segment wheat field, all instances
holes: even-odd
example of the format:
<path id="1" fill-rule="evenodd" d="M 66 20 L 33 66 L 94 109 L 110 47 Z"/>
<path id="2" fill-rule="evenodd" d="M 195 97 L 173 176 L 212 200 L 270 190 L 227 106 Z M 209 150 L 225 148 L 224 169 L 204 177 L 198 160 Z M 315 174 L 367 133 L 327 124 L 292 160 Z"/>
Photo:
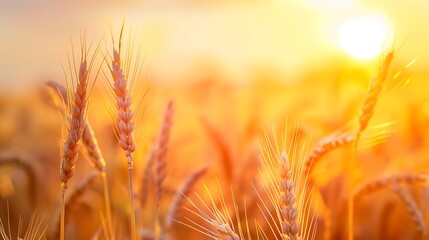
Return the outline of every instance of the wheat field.
<path id="1" fill-rule="evenodd" d="M 239 81 L 222 64 L 206 58 L 191 66 L 189 72 L 169 81 L 159 80 L 171 73 L 170 62 L 161 67 L 144 45 L 144 35 L 138 34 L 132 17 L 106 23 L 102 34 L 91 34 L 91 26 L 83 26 L 77 35 L 69 34 L 67 41 L 61 43 L 64 50 L 58 67 L 25 90 L 13 91 L 12 82 L 5 83 L 0 98 L 0 235 L 2 239 L 134 239 L 158 240 L 179 239 L 350 239 L 429 239 L 427 227 L 428 217 L 429 115 L 428 74 L 424 67 L 425 51 L 418 56 L 411 51 L 414 36 L 405 37 L 397 32 L 389 42 L 385 41 L 372 60 L 361 60 L 359 55 L 338 54 L 324 61 L 308 62 L 296 73 L 285 74 L 266 66 L 248 68 Z M 263 50 L 276 51 L 276 46 L 265 45 Z"/>

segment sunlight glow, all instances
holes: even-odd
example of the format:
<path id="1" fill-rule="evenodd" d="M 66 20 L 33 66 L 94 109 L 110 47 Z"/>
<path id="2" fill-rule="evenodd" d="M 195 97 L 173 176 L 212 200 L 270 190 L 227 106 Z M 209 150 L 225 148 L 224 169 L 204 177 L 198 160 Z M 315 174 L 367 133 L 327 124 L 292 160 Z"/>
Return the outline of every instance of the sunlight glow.
<path id="1" fill-rule="evenodd" d="M 340 27 L 338 34 L 339 43 L 342 49 L 350 55 L 359 59 L 370 59 L 376 57 L 388 44 L 389 27 L 386 21 L 379 16 L 362 16 L 364 17 L 355 18 L 343 23 Z"/>
<path id="2" fill-rule="evenodd" d="M 358 4 L 356 0 L 304 0 L 305 3 L 313 8 L 323 10 L 332 10 L 349 9 L 357 6 Z"/>

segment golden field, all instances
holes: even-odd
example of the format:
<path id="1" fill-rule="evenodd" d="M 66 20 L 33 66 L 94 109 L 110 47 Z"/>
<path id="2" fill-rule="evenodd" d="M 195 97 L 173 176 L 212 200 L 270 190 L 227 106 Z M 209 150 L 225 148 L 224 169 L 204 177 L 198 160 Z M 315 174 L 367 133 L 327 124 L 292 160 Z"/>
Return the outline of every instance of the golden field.
<path id="1" fill-rule="evenodd" d="M 429 162 L 429 101 L 426 64 L 429 57 L 424 42 L 427 37 L 423 32 L 411 32 L 429 22 L 419 10 L 417 1 L 406 4 L 396 3 L 402 10 L 403 18 L 388 18 L 391 33 L 372 57 L 364 59 L 350 48 L 363 41 L 340 43 L 329 42 L 330 34 L 319 22 L 338 27 L 347 20 L 341 11 L 367 16 L 363 8 L 325 9 L 309 4 L 207 2 L 201 5 L 192 2 L 173 7 L 128 3 L 120 7 L 114 4 L 101 7 L 110 15 L 110 24 L 98 15 L 90 17 L 90 10 L 76 10 L 80 5 L 69 4 L 69 15 L 59 19 L 60 23 L 75 19 L 80 12 L 88 22 L 76 23 L 56 36 L 35 37 L 35 43 L 47 42 L 39 48 L 20 50 L 21 39 L 1 56 L 1 66 L 0 125 L 0 235 L 5 239 L 348 239 L 427 239 L 428 193 L 426 178 Z M 9 25 L 9 34 L 2 44 L 32 32 L 25 23 L 28 17 L 21 16 L 23 20 Z M 65 104 L 55 87 L 46 85 L 47 81 L 54 81 L 67 88 Z M 301 17 L 308 17 L 308 29 L 289 23 Z M 52 34 L 60 27 L 50 22 L 43 31 Z M 394 16 L 399 11 L 380 2 L 377 9 L 387 9 Z M 85 140 L 85 124 L 90 124 L 94 134 Z M 9 5 L 9 9 L 24 14 L 22 6 Z M 139 17 L 138 8 L 147 9 L 145 17 Z M 54 18 L 34 21 L 36 26 Z M 359 49 L 360 53 L 374 46 L 370 44 Z M 97 4 L 92 2 L 88 9 L 96 9 Z M 53 4 L 48 8 L 59 9 L 59 5 Z M 39 55 L 40 62 L 33 60 L 34 55 Z M 60 200 L 64 190 L 64 206 Z M 40 49 L 48 49 L 44 56 Z"/>

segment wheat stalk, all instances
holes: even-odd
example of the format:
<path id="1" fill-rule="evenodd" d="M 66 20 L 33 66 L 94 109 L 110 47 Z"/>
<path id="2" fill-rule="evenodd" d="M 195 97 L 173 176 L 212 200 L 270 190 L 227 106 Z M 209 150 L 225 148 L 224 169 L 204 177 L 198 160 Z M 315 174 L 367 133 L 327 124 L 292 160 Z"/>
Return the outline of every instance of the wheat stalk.
<path id="1" fill-rule="evenodd" d="M 385 82 L 387 78 L 388 72 L 389 69 L 394 56 L 394 51 L 390 51 L 386 56 L 379 70 L 378 76 L 373 80 L 367 92 L 363 106 L 362 111 L 359 118 L 359 133 L 363 132 L 366 128 L 368 124 L 374 113 L 374 110 L 378 100 L 379 95 L 383 88 Z"/>
<path id="2" fill-rule="evenodd" d="M 173 111 L 173 101 L 170 100 L 167 105 L 164 115 L 164 119 L 162 125 L 161 131 L 157 143 L 156 143 L 152 152 L 152 156 L 154 161 L 155 173 L 155 205 L 156 203 L 155 235 L 156 239 L 159 239 L 159 236 L 162 235 L 162 230 L 160 224 L 160 215 L 159 211 L 160 201 L 162 197 L 163 193 L 163 183 L 166 177 L 166 172 L 167 164 L 166 160 L 168 149 L 170 134 L 172 125 Z"/>
<path id="3" fill-rule="evenodd" d="M 82 137 L 85 122 L 84 118 L 86 109 L 87 101 L 88 70 L 87 65 L 86 57 L 82 57 L 79 69 L 79 72 L 77 84 L 73 99 L 73 103 L 71 106 L 70 118 L 69 122 L 68 133 L 64 146 L 60 171 L 61 189 L 61 214 L 60 235 L 60 239 L 64 240 L 64 225 L 65 203 L 64 197 L 68 181 L 74 174 L 77 159 L 80 148 L 80 141 Z"/>
<path id="4" fill-rule="evenodd" d="M 113 233 L 111 219 L 110 202 L 109 191 L 106 172 L 105 165 L 106 167 L 106 162 L 102 154 L 93 130 L 89 122 L 86 122 L 84 130 L 83 139 L 82 141 L 86 148 L 89 156 L 95 167 L 101 174 L 103 183 L 105 207 L 107 221 L 106 223 L 109 237 L 113 239 Z"/>
<path id="5" fill-rule="evenodd" d="M 239 240 L 240 238 L 238 234 L 231 228 L 230 224 L 226 223 L 224 223 L 214 220 L 210 221 L 210 223 L 214 228 L 215 228 L 219 235 L 219 239 L 226 240 Z"/>
<path id="6" fill-rule="evenodd" d="M 168 101 L 167 107 L 165 111 L 164 118 L 160 135 L 158 140 L 153 150 L 153 156 L 155 168 L 155 177 L 156 199 L 156 203 L 158 209 L 159 203 L 163 193 L 163 186 L 162 186 L 166 176 L 166 164 L 167 166 L 166 160 L 171 129 L 172 125 L 173 111 L 173 101 Z"/>
<path id="7" fill-rule="evenodd" d="M 323 156 L 331 151 L 340 147 L 348 144 L 354 141 L 355 140 L 355 136 L 354 136 L 349 133 L 345 133 L 340 135 L 329 136 L 323 139 L 315 146 L 306 159 L 306 160 L 304 164 L 304 175 L 306 175 L 310 176 L 313 168 L 319 161 Z"/>
<path id="8" fill-rule="evenodd" d="M 303 166 L 307 148 L 305 144 L 299 146 L 299 134 L 295 125 L 290 143 L 286 142 L 287 132 L 278 139 L 273 129 L 273 141 L 267 131 L 265 134 L 265 140 L 264 144 L 260 144 L 262 154 L 261 159 L 262 166 L 260 170 L 264 186 L 264 190 L 275 211 L 274 215 L 267 204 L 263 203 L 260 207 L 265 219 L 272 222 L 270 228 L 273 233 L 280 235 L 281 239 L 314 239 L 317 225 L 315 212 L 311 208 L 312 191 L 308 189 L 308 185 L 307 175 L 302 175 L 303 171 Z M 257 193 L 261 202 L 266 202 L 258 192 Z"/>
<path id="9" fill-rule="evenodd" d="M 407 173 L 405 174 L 397 174 L 385 177 L 380 178 L 365 184 L 356 189 L 354 196 L 357 199 L 359 199 L 374 192 L 387 188 L 391 187 L 396 184 L 411 185 L 423 184 L 426 183 L 426 177 L 420 174 Z"/>
<path id="10" fill-rule="evenodd" d="M 74 175 L 75 167 L 79 152 L 80 148 L 80 141 L 82 138 L 85 120 L 84 119 L 87 102 L 87 89 L 88 81 L 87 77 L 88 75 L 87 62 L 84 58 L 80 64 L 79 77 L 74 96 L 73 103 L 70 113 L 71 117 L 69 121 L 68 134 L 65 142 L 64 143 L 64 149 L 62 158 L 62 162 L 60 172 L 60 178 L 62 182 L 63 187 L 64 191 L 67 187 L 68 180 Z"/>
<path id="11" fill-rule="evenodd" d="M 107 181 L 106 168 L 106 162 L 103 156 L 94 132 L 91 126 L 88 121 L 85 121 L 82 138 L 82 142 L 88 152 L 89 158 L 93 164 L 96 169 L 100 172 L 102 176 L 104 193 L 105 209 L 107 217 L 107 224 L 110 238 L 112 238 L 112 228 L 111 221 L 110 200 L 108 186 Z M 65 87 L 54 81 L 48 81 L 46 84 L 54 90 L 55 90 L 61 99 L 64 104 L 68 103 L 67 91 Z M 56 103 L 57 108 L 62 108 L 63 105 Z"/>
<path id="12" fill-rule="evenodd" d="M 114 82 L 113 86 L 113 90 L 116 96 L 117 117 L 116 128 L 120 147 L 124 150 L 125 155 L 127 159 L 129 175 L 129 188 L 130 210 L 130 218 L 131 236 L 133 240 L 136 239 L 134 199 L 133 180 L 133 153 L 136 149 L 136 145 L 134 139 L 134 124 L 133 119 L 134 113 L 131 108 L 132 100 L 127 88 L 127 80 L 125 77 L 123 69 L 121 65 L 121 46 L 124 24 L 121 29 L 118 51 L 114 46 L 113 49 L 113 59 L 111 65 L 111 74 Z"/>
<path id="13" fill-rule="evenodd" d="M 298 240 L 298 233 L 300 228 L 297 219 L 298 211 L 295 205 L 296 198 L 296 194 L 294 188 L 294 183 L 291 178 L 291 174 L 289 160 L 285 152 L 283 152 L 280 157 L 279 161 L 281 166 L 279 170 L 280 177 L 279 186 L 281 194 L 280 196 L 282 205 L 280 210 L 282 218 L 281 220 L 282 232 L 284 234 L 291 240 Z"/>
<path id="14" fill-rule="evenodd" d="M 378 100 L 379 95 L 383 89 L 385 81 L 386 81 L 389 69 L 394 56 L 394 51 L 390 51 L 385 57 L 381 66 L 378 73 L 377 77 L 375 77 L 370 85 L 365 98 L 363 106 L 362 111 L 359 117 L 359 128 L 356 134 L 355 143 L 354 147 L 355 151 L 354 158 L 349 162 L 348 167 L 348 175 L 349 173 L 348 182 L 349 187 L 348 190 L 349 201 L 348 204 L 348 240 L 353 240 L 354 236 L 354 197 L 353 197 L 355 185 L 355 176 L 357 157 L 357 150 L 360 137 L 362 133 L 367 127 L 368 124 L 374 113 L 374 110 Z"/>

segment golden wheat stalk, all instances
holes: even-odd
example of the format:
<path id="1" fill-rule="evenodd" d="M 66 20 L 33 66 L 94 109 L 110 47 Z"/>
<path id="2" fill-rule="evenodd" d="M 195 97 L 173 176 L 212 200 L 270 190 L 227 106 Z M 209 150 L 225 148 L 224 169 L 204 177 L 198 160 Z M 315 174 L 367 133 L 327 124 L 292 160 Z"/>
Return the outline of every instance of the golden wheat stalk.
<path id="1" fill-rule="evenodd" d="M 281 218 L 282 233 L 286 235 L 290 240 L 297 240 L 300 227 L 297 221 L 298 211 L 295 204 L 296 199 L 296 195 L 294 187 L 295 185 L 291 178 L 291 171 L 290 167 L 289 160 L 285 152 L 283 152 L 280 157 L 279 161 L 281 166 L 279 170 L 280 177 L 279 186 L 280 190 L 281 206 Z"/>
<path id="2" fill-rule="evenodd" d="M 82 138 L 85 120 L 84 120 L 87 103 L 88 70 L 86 56 L 82 56 L 79 71 L 78 80 L 71 107 L 68 131 L 67 137 L 64 143 L 64 147 L 60 171 L 61 189 L 61 212 L 60 235 L 60 239 L 64 240 L 64 229 L 65 207 L 65 193 L 67 186 L 68 180 L 74 175 L 76 163 L 80 149 L 80 142 Z"/>
<path id="3" fill-rule="evenodd" d="M 217 221 L 213 220 L 209 222 L 215 228 L 219 235 L 219 239 L 226 240 L 239 240 L 240 238 L 238 234 L 231 228 L 230 224 L 226 223 L 224 223 Z"/>
<path id="4" fill-rule="evenodd" d="M 313 168 L 319 161 L 322 157 L 331 151 L 346 145 L 354 141 L 356 137 L 349 133 L 345 133 L 340 135 L 329 136 L 323 139 L 315 146 L 306 159 L 305 163 L 304 164 L 304 174 L 310 176 Z"/>
<path id="5" fill-rule="evenodd" d="M 152 151 L 152 155 L 154 163 L 155 171 L 155 202 L 156 206 L 155 223 L 155 236 L 157 240 L 162 234 L 163 236 L 162 230 L 163 231 L 162 227 L 160 223 L 160 215 L 159 210 L 160 203 L 163 193 L 163 183 L 166 177 L 166 172 L 167 164 L 166 159 L 169 146 L 169 141 L 172 124 L 173 112 L 173 101 L 170 100 L 167 105 L 165 112 L 160 134 L 159 133 L 159 138 Z"/>
<path id="6" fill-rule="evenodd" d="M 377 191 L 391 187 L 396 184 L 407 185 L 417 185 L 426 183 L 427 179 L 426 177 L 420 174 L 408 173 L 403 174 L 396 174 L 389 176 L 380 178 L 372 181 L 368 183 L 364 184 L 358 188 L 356 190 L 354 195 L 355 199 L 360 199 L 364 196 L 366 196 Z"/>
<path id="7" fill-rule="evenodd" d="M 113 86 L 113 90 L 116 97 L 117 118 L 116 123 L 116 129 L 120 147 L 124 150 L 125 155 L 127 159 L 129 175 L 129 188 L 130 210 L 130 216 L 131 238 L 134 240 L 136 239 L 136 234 L 134 201 L 133 178 L 133 153 L 136 149 L 136 145 L 134 139 L 134 120 L 133 122 L 134 113 L 131 107 L 132 101 L 131 97 L 127 88 L 127 80 L 125 76 L 124 71 L 121 65 L 121 45 L 124 26 L 123 24 L 120 35 L 118 51 L 114 46 L 113 49 L 113 58 L 110 71 L 114 82 Z"/>
<path id="8" fill-rule="evenodd" d="M 206 223 L 210 225 L 210 227 L 203 226 L 203 225 L 187 217 L 185 218 L 192 224 L 190 224 L 176 220 L 175 221 L 191 228 L 201 233 L 210 238 L 218 240 L 235 240 L 244 239 L 243 230 L 240 224 L 237 225 L 237 230 L 235 227 L 226 204 L 222 190 L 220 190 L 219 198 L 219 202 L 220 206 L 216 204 L 216 203 L 208 187 L 205 185 L 205 189 L 210 199 L 210 204 L 206 204 L 201 197 L 201 196 L 196 193 L 195 194 L 199 200 L 203 205 L 203 207 L 199 207 L 193 200 L 183 195 L 188 201 L 194 209 L 192 209 L 185 207 L 186 210 L 203 220 Z M 238 215 L 236 203 L 233 200 L 234 211 L 236 215 Z M 220 189 L 219 181 L 218 183 L 219 189 Z M 245 219 L 247 224 L 247 219 Z"/>
<path id="9" fill-rule="evenodd" d="M 348 240 L 353 240 L 354 236 L 354 197 L 353 197 L 355 185 L 355 180 L 356 164 L 358 156 L 357 157 L 357 152 L 359 140 L 362 133 L 367 127 L 368 124 L 374 113 L 375 107 L 378 101 L 379 94 L 380 94 L 384 86 L 385 81 L 386 81 L 389 69 L 394 56 L 394 51 L 390 51 L 385 57 L 377 75 L 373 80 L 370 85 L 365 98 L 361 114 L 360 114 L 358 122 L 359 122 L 359 128 L 356 134 L 355 146 L 354 147 L 355 151 L 354 158 L 349 162 L 348 167 L 348 186 L 349 184 L 348 193 L 349 200 L 348 203 Z"/>
<path id="10" fill-rule="evenodd" d="M 156 203 L 158 209 L 160 202 L 163 192 L 163 186 L 162 186 L 166 176 L 166 169 L 167 165 L 166 160 L 168 149 L 170 134 L 172 125 L 173 111 L 173 101 L 169 101 L 166 109 L 164 114 L 164 118 L 160 135 L 158 140 L 154 148 L 153 152 L 153 156 L 155 168 L 155 183 L 156 193 L 155 191 L 156 199 Z"/>
<path id="11" fill-rule="evenodd" d="M 67 187 L 68 180 L 74 175 L 75 168 L 78 155 L 80 148 L 80 141 L 82 138 L 85 120 L 84 119 L 87 103 L 87 89 L 88 81 L 87 76 L 88 74 L 87 63 L 86 59 L 82 59 L 80 66 L 79 75 L 79 79 L 77 83 L 76 90 L 74 96 L 73 103 L 70 114 L 71 117 L 69 121 L 68 134 L 65 142 L 64 143 L 64 148 L 60 172 L 60 178 L 62 182 L 63 187 L 64 191 Z"/>
<path id="12" fill-rule="evenodd" d="M 278 139 L 274 130 L 272 136 L 266 132 L 264 144 L 260 144 L 262 154 L 261 159 L 262 166 L 260 170 L 266 196 L 272 206 L 265 203 L 267 201 L 258 193 L 257 193 L 262 203 L 259 207 L 266 220 L 273 223 L 270 227 L 271 231 L 282 239 L 314 239 L 317 226 L 315 213 L 312 209 L 311 203 L 312 197 L 312 191 L 308 189 L 308 182 L 307 175 L 302 175 L 307 148 L 305 144 L 301 145 L 299 139 L 299 133 L 294 129 L 290 143 L 286 142 L 286 133 L 282 138 Z M 274 208 L 274 214 L 271 208 Z"/>
<path id="13" fill-rule="evenodd" d="M 103 156 L 93 129 L 87 120 L 85 121 L 83 133 L 82 138 L 82 142 L 86 149 L 88 153 L 90 159 L 94 166 L 101 174 L 103 182 L 104 196 L 106 216 L 107 217 L 106 222 L 110 238 L 112 235 L 111 215 L 110 206 L 110 201 L 108 185 L 107 180 L 106 169 L 106 162 Z M 54 81 L 48 81 L 46 84 L 54 90 L 58 94 L 61 99 L 62 105 L 59 100 L 55 105 L 59 109 L 63 108 L 63 105 L 68 103 L 67 91 L 65 87 Z"/>

